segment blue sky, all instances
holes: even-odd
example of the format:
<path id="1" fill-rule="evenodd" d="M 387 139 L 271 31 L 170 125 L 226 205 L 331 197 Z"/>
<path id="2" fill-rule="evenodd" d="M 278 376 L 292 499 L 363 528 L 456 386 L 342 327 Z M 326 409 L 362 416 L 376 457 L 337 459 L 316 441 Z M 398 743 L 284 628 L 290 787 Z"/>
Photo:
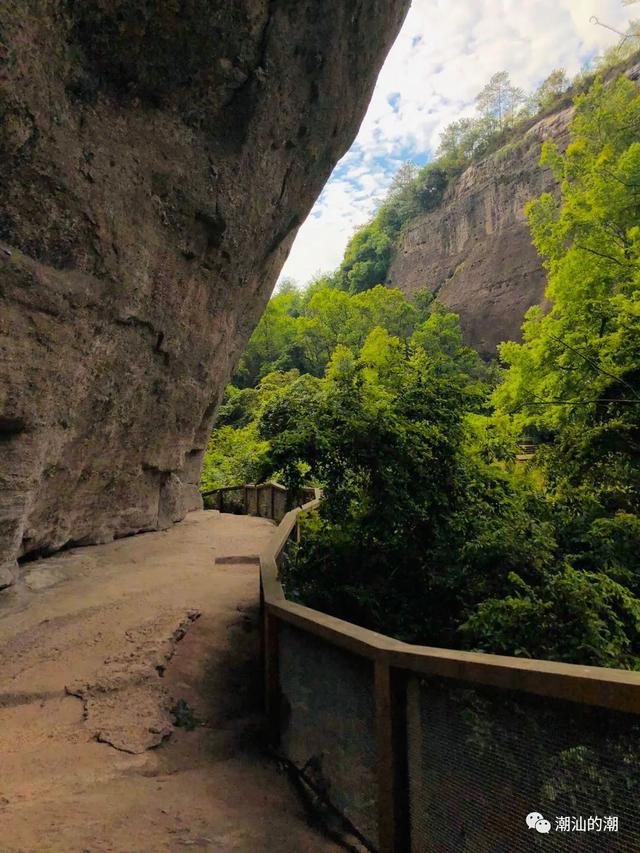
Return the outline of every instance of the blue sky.
<path id="1" fill-rule="evenodd" d="M 332 270 L 339 264 L 346 244 L 355 229 L 369 220 L 399 165 L 409 159 L 421 164 L 430 159 L 438 144 L 440 132 L 451 121 L 474 112 L 474 97 L 494 72 L 508 69 L 514 83 L 530 91 L 555 67 L 564 67 L 571 76 L 579 71 L 582 63 L 618 41 L 615 34 L 589 22 L 591 16 L 623 30 L 634 12 L 619 0 L 413 0 L 409 14 L 380 74 L 373 98 L 354 144 L 336 168 L 297 237 L 280 278 L 292 277 L 302 285 L 319 272 Z"/>

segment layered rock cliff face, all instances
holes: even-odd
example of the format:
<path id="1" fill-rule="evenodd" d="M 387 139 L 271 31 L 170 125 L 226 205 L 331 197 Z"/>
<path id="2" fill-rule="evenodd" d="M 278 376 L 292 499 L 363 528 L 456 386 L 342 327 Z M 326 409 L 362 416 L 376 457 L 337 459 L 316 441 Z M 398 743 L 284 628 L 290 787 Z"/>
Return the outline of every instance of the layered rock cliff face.
<path id="1" fill-rule="evenodd" d="M 219 398 L 235 360 L 264 307 L 295 234 L 334 165 L 354 138 L 384 57 L 405 15 L 409 0 L 237 0 L 36 0 L 5 0 L 0 6 L 0 564 L 5 582 L 16 557 L 45 553 L 72 543 L 96 543 L 137 531 L 167 527 L 200 502 L 197 487 L 201 458 Z"/>
<path id="2" fill-rule="evenodd" d="M 568 129 L 573 112 L 571 107 L 542 119 L 515 142 L 466 170 L 447 192 L 441 206 L 410 223 L 400 240 L 389 274 L 389 283 L 409 294 L 427 286 L 446 305 L 459 314 L 466 340 L 486 356 L 495 355 L 497 344 L 505 340 L 519 340 L 523 317 L 528 308 L 544 301 L 545 275 L 540 258 L 532 242 L 524 211 L 527 202 L 544 192 L 557 192 L 557 185 L 549 169 L 539 166 L 541 143 L 550 138 L 562 148 L 568 141 Z"/>

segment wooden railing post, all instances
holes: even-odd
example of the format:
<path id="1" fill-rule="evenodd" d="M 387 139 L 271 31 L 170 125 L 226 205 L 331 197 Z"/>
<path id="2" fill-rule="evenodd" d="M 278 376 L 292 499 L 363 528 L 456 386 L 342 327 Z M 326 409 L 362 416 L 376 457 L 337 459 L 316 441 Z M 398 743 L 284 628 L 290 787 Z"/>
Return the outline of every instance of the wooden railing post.
<path id="1" fill-rule="evenodd" d="M 407 757 L 406 698 L 406 680 L 403 673 L 391 668 L 385 658 L 377 657 L 375 661 L 375 683 L 374 687 L 376 719 L 378 830 L 378 844 L 380 853 L 405 853 L 410 849 L 409 804 L 409 787 Z"/>

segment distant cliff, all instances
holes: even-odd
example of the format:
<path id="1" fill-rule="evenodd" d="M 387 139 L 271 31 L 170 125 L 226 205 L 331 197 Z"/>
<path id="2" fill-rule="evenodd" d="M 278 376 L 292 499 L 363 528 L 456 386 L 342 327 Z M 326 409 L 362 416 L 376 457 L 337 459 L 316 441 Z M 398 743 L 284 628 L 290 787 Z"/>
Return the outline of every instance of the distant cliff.
<path id="1" fill-rule="evenodd" d="M 445 304 L 459 314 L 467 341 L 485 355 L 494 355 L 498 343 L 507 339 L 518 339 L 523 316 L 529 307 L 544 300 L 545 276 L 540 257 L 532 244 L 524 209 L 527 202 L 543 192 L 557 190 L 551 171 L 539 165 L 542 141 L 555 140 L 561 147 L 566 145 L 573 106 L 543 118 L 516 140 L 480 162 L 469 167 L 449 189 L 438 208 L 415 219 L 402 234 L 389 271 L 388 282 L 409 295 L 426 286 Z"/>

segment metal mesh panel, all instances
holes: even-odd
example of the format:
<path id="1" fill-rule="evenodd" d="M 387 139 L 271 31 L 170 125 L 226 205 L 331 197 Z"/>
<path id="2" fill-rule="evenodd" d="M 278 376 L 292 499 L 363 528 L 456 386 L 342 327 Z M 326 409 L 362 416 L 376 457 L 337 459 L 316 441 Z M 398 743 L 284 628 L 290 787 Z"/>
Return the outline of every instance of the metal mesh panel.
<path id="1" fill-rule="evenodd" d="M 272 514 L 272 492 L 271 487 L 258 488 L 258 515 L 265 518 L 270 518 Z"/>
<path id="2" fill-rule="evenodd" d="M 247 514 L 254 515 L 258 515 L 258 491 L 255 486 L 251 486 L 247 488 Z"/>
<path id="3" fill-rule="evenodd" d="M 287 504 L 288 492 L 278 489 L 274 489 L 273 498 L 273 518 L 279 523 L 287 512 Z"/>
<path id="4" fill-rule="evenodd" d="M 226 513 L 241 514 L 245 514 L 245 490 L 243 486 L 236 489 L 225 489 L 221 491 L 222 507 L 222 511 Z"/>
<path id="5" fill-rule="evenodd" d="M 407 707 L 412 853 L 512 853 L 516 851 L 605 851 L 636 853 L 640 850 L 640 724 L 634 716 L 506 691 L 469 687 L 458 682 L 410 677 Z M 527 827 L 527 816 L 535 811 L 551 824 L 546 833 Z"/>
<path id="6" fill-rule="evenodd" d="M 373 666 L 370 661 L 351 654 L 283 623 L 279 637 L 280 652 L 279 665 L 283 703 L 281 745 L 285 754 L 299 769 L 306 768 L 306 773 L 366 839 L 375 842 L 377 835 L 375 719 L 374 713 Z"/>
<path id="7" fill-rule="evenodd" d="M 210 494 L 203 494 L 203 505 L 204 509 L 209 510 L 215 510 L 219 509 L 219 503 L 220 497 L 218 492 L 214 492 Z"/>

